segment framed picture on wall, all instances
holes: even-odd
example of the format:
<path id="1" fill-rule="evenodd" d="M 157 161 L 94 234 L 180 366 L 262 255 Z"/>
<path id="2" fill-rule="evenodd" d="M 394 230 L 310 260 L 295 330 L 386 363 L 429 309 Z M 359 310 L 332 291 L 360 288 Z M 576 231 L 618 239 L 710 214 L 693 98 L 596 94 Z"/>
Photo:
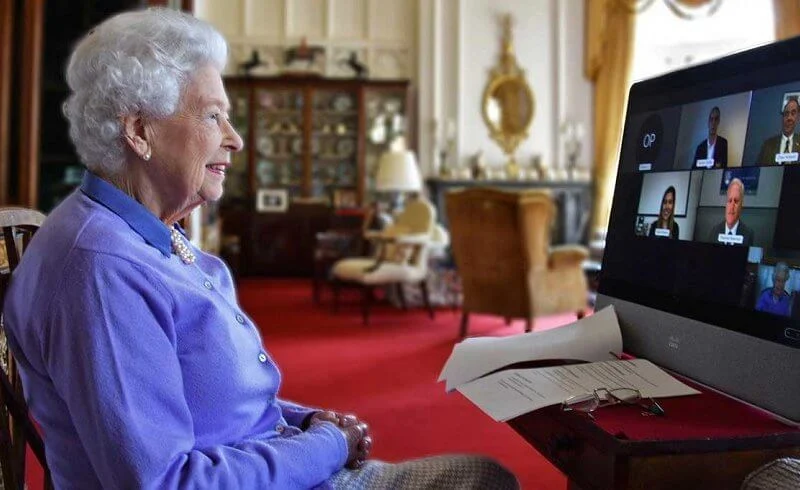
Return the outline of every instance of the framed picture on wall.
<path id="1" fill-rule="evenodd" d="M 288 192 L 284 189 L 261 189 L 257 191 L 256 202 L 256 210 L 259 212 L 285 212 L 288 208 Z"/>

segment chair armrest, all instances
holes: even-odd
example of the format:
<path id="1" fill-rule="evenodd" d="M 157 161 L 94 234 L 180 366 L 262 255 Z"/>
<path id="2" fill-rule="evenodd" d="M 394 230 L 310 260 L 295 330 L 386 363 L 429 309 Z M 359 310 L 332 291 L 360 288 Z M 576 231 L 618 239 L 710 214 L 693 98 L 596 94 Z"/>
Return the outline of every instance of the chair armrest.
<path id="1" fill-rule="evenodd" d="M 368 231 L 364 231 L 363 236 L 365 239 L 372 240 L 377 240 L 382 239 L 386 236 L 382 231 L 372 230 L 366 230 Z"/>
<path id="2" fill-rule="evenodd" d="M 329 231 L 319 232 L 314 235 L 318 242 L 328 242 L 354 238 L 359 234 L 355 231 L 347 231 L 327 230 Z"/>
<path id="3" fill-rule="evenodd" d="M 409 230 L 406 226 L 393 225 L 381 231 L 372 230 L 366 230 L 363 234 L 364 238 L 374 241 L 389 241 L 401 236 L 407 235 Z"/>
<path id="4" fill-rule="evenodd" d="M 549 268 L 580 267 L 583 261 L 587 259 L 589 255 L 588 251 L 585 247 L 577 245 L 564 245 L 551 248 L 549 258 Z"/>
<path id="5" fill-rule="evenodd" d="M 431 239 L 430 235 L 426 233 L 420 234 L 401 235 L 397 236 L 395 240 L 397 244 L 406 245 L 426 245 L 431 243 Z"/>

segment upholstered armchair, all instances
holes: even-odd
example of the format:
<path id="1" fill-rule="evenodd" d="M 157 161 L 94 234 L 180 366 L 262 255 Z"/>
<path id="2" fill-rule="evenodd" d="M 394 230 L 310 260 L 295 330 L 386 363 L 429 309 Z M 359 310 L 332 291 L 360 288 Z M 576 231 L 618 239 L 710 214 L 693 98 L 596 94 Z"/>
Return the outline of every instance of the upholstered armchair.
<path id="1" fill-rule="evenodd" d="M 587 305 L 587 282 L 581 266 L 589 252 L 582 246 L 550 247 L 550 234 L 556 208 L 548 191 L 509 192 L 481 187 L 447 193 L 446 201 L 453 255 L 462 284 L 463 300 L 460 336 L 466 337 L 470 313 L 492 314 L 504 317 L 508 323 L 515 318 L 523 318 L 526 322 L 525 330 L 530 331 L 535 316 L 574 311 L 581 317 Z"/>
<path id="2" fill-rule="evenodd" d="M 395 286 L 400 299 L 404 304 L 403 284 L 418 284 L 422 291 L 423 300 L 431 318 L 435 315 L 429 301 L 426 279 L 428 275 L 428 258 L 436 230 L 436 210 L 428 201 L 420 198 L 409 201 L 393 223 L 381 232 L 365 232 L 365 238 L 374 244 L 375 255 L 368 257 L 348 258 L 336 262 L 332 269 L 334 300 L 334 310 L 338 310 L 340 288 L 347 284 L 356 285 L 362 288 L 362 314 L 364 323 L 368 325 L 371 305 L 374 299 L 374 287 Z"/>

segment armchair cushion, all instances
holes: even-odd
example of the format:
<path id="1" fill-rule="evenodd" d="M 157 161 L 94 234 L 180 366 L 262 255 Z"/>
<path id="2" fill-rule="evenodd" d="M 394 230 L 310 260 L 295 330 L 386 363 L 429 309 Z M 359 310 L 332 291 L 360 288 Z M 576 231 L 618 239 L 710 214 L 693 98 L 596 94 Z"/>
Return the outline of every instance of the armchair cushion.
<path id="1" fill-rule="evenodd" d="M 334 277 L 346 281 L 355 282 L 367 285 L 375 285 L 395 283 L 420 282 L 425 276 L 425 271 L 419 268 L 393 262 L 382 262 L 376 269 L 377 260 L 372 258 L 353 258 L 341 260 L 335 264 L 333 270 Z"/>

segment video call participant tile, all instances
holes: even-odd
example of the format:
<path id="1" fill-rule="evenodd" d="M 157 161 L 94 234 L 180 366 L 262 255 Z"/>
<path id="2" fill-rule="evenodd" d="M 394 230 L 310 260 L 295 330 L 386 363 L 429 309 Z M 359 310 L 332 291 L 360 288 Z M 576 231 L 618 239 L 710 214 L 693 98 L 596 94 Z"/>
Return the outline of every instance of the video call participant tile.
<path id="1" fill-rule="evenodd" d="M 736 167 L 741 166 L 743 149 L 745 142 L 750 104 L 751 92 L 746 92 L 684 105 L 681 112 L 680 125 L 675 154 L 674 169 L 706 169 Z"/>
<path id="2" fill-rule="evenodd" d="M 798 121 L 800 114 L 800 104 L 798 100 L 800 96 L 800 83 L 794 83 L 755 91 L 752 96 L 748 128 L 743 158 L 743 165 L 758 165 L 762 166 L 777 165 L 795 165 L 800 163 L 800 139 Z"/>
<path id="3" fill-rule="evenodd" d="M 697 241 L 729 246 L 772 248 L 776 226 L 780 194 L 783 183 L 783 169 L 778 167 L 769 168 L 746 167 L 735 169 L 722 169 L 703 172 L 702 184 L 693 239 Z"/>
<path id="4" fill-rule="evenodd" d="M 702 172 L 677 171 L 650 173 L 644 175 L 640 197 L 636 227 L 636 235 L 657 238 L 690 240 L 695 226 L 695 219 L 702 179 Z"/>
<path id="5" fill-rule="evenodd" d="M 800 273 L 791 261 L 775 260 L 770 264 L 765 263 L 758 266 L 757 275 L 754 286 L 748 293 L 749 306 L 755 310 L 780 316 L 797 318 L 800 314 L 800 307 L 797 303 L 800 296 L 796 294 L 800 289 Z"/>
<path id="6" fill-rule="evenodd" d="M 625 172 L 671 171 L 674 162 L 675 148 L 680 118 L 680 106 L 657 111 L 631 115 L 626 125 L 623 139 L 621 164 Z"/>

